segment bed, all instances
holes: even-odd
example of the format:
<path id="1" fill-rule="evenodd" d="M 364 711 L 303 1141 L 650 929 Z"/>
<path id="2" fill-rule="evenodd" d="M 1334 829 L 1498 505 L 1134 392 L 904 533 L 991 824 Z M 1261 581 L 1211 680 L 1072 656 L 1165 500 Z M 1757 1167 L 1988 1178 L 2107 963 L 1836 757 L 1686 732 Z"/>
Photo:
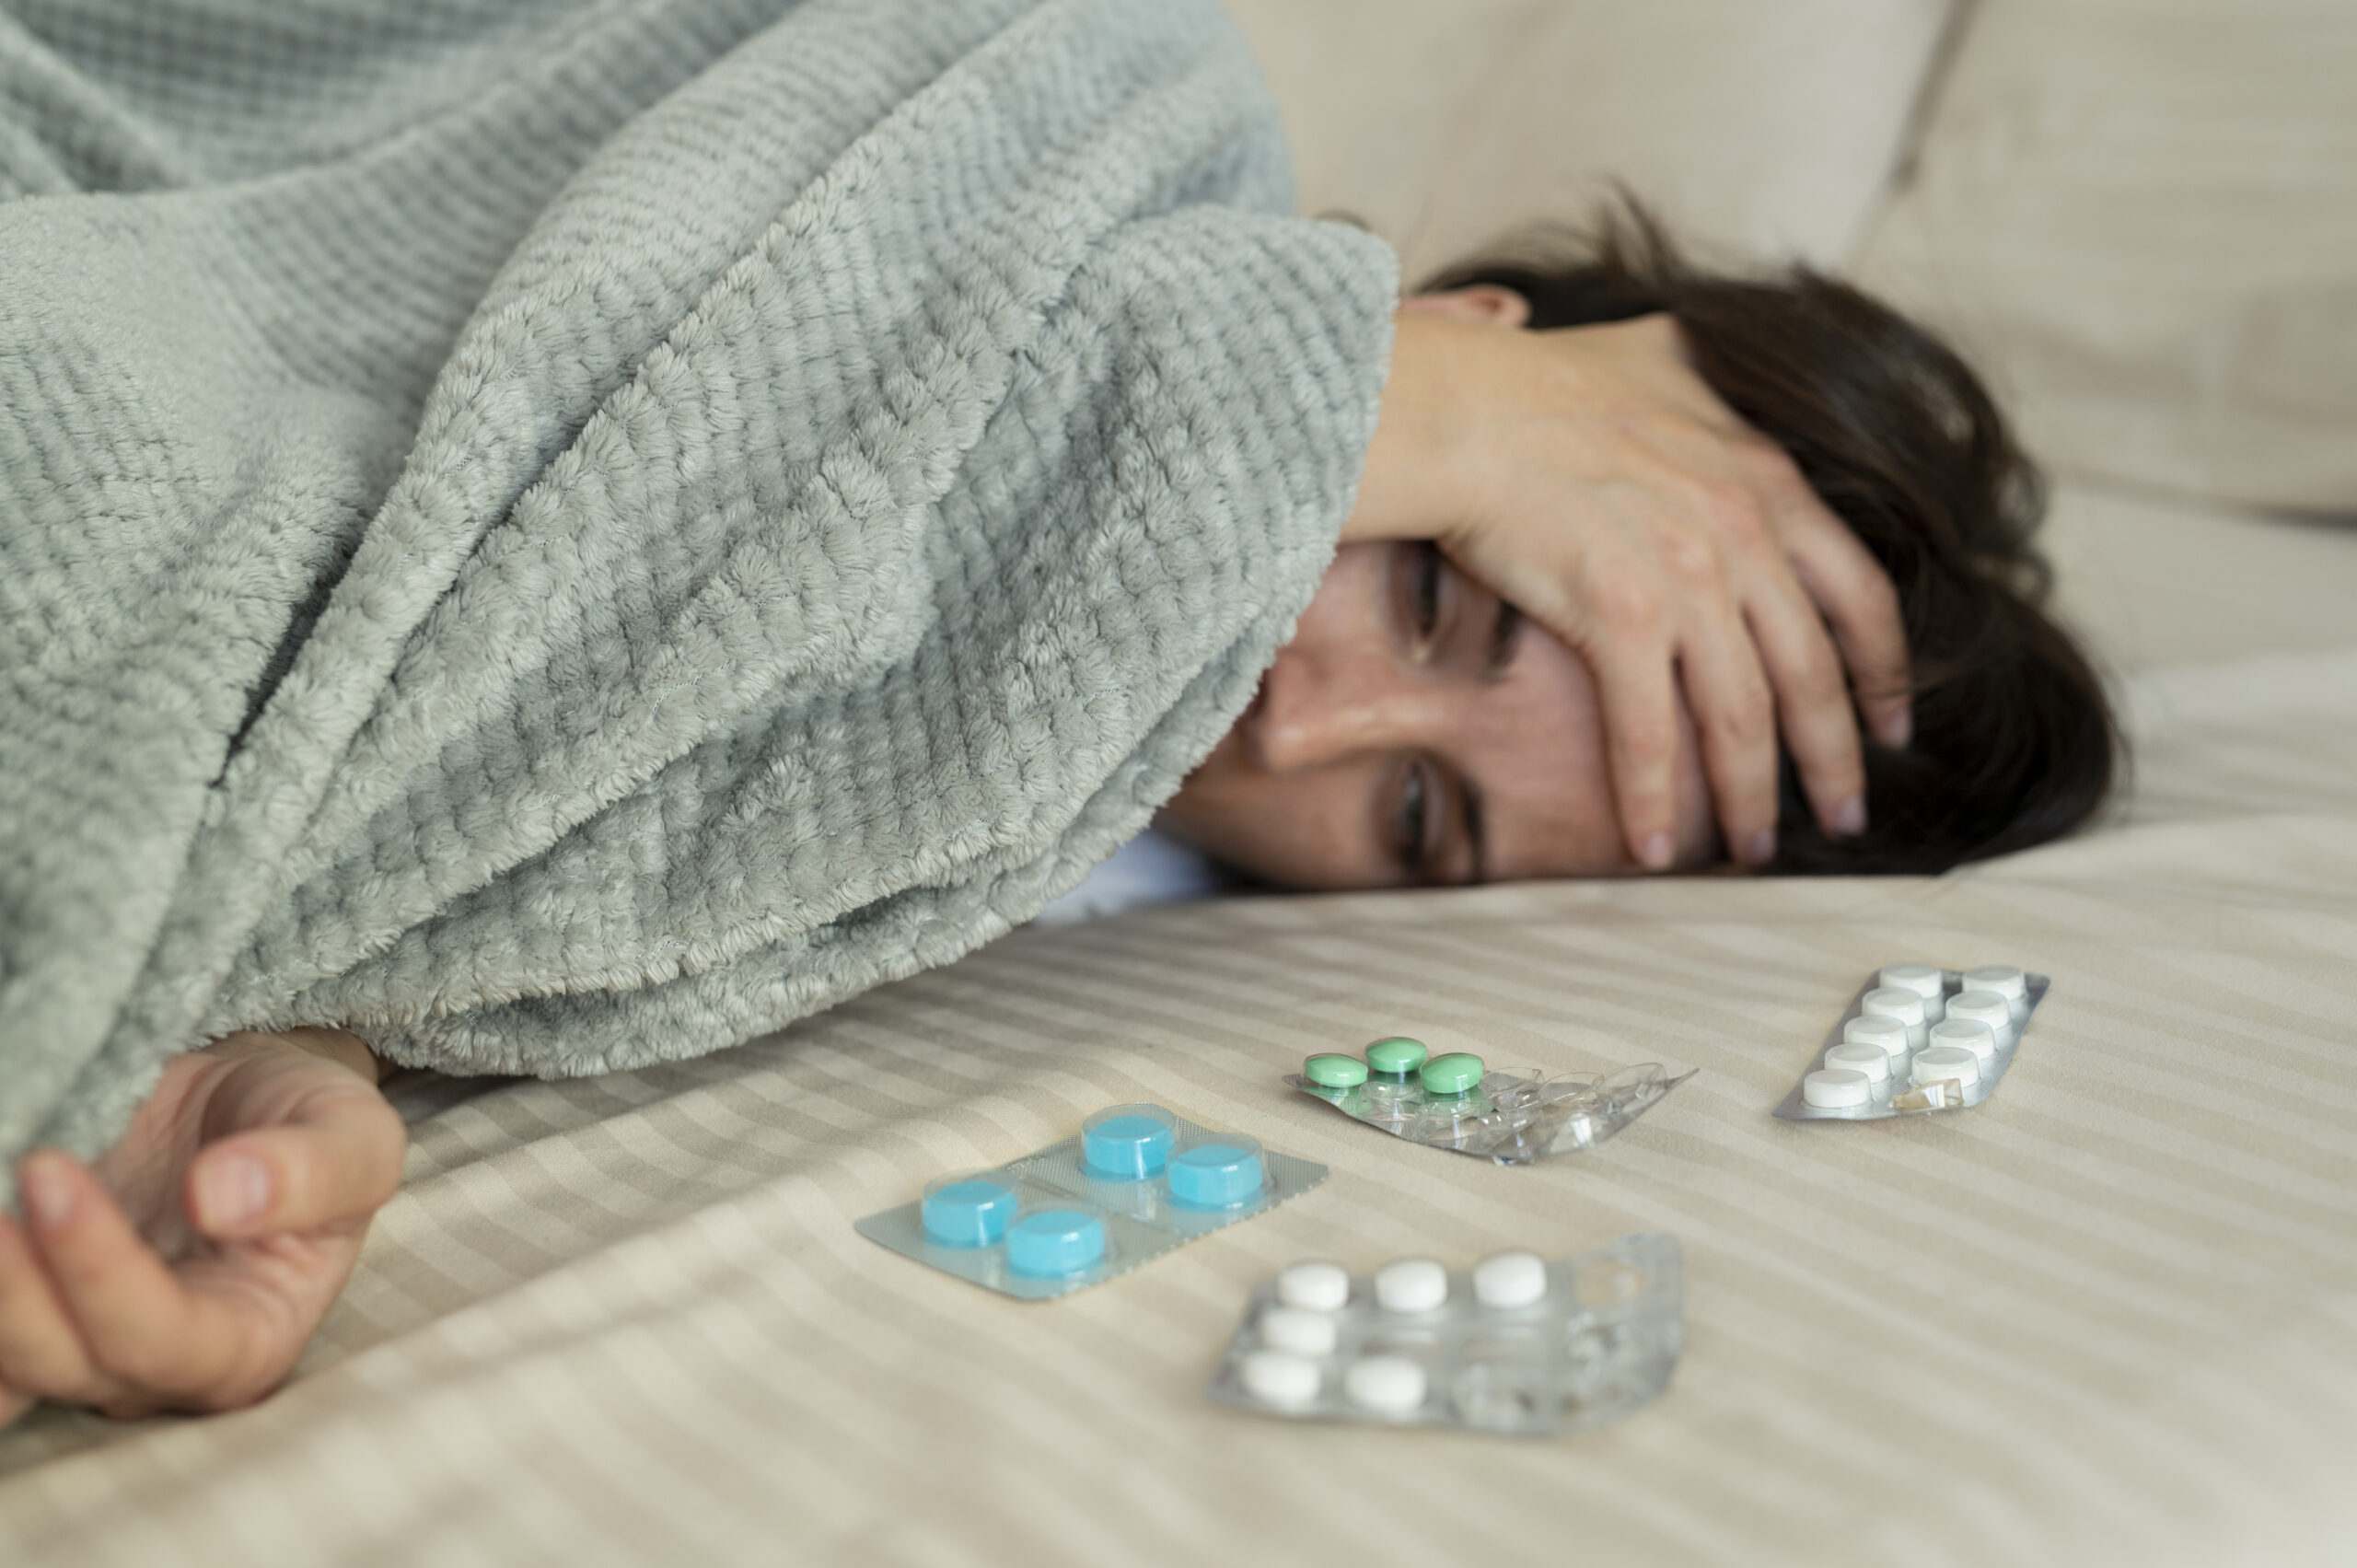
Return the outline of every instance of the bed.
<path id="1" fill-rule="evenodd" d="M 2051 539 L 2064 605 L 2116 672 L 2137 758 L 2133 789 L 2097 831 L 1939 879 L 1675 879 L 1325 899 L 1227 899 L 1029 931 L 733 1052 L 657 1070 L 566 1083 L 403 1078 L 393 1090 L 413 1132 L 408 1179 L 296 1379 L 261 1407 L 221 1418 L 121 1423 L 49 1410 L 0 1435 L 0 1558 L 20 1563 L 1002 1563 L 1354 1562 L 2324 1564 L 2357 1546 L 2357 18 L 2282 0 L 1840 3 L 1237 0 L 1288 110 L 1309 207 L 1354 211 L 1426 266 L 1523 213 L 1626 176 L 1707 243 L 1796 252 L 1860 274 L 1952 326 L 1993 368 L 2061 477 Z M 1611 1430 L 1538 1445 L 1255 1420 L 1209 1404 L 1202 1388 L 1249 1288 L 1288 1260 L 1576 1250 L 1640 1228 L 1675 1233 L 1687 1249 L 1687 1349 L 1667 1396 Z M 1062 1303 L 1028 1306 L 911 1265 L 851 1229 L 946 1168 L 992 1164 L 1068 1132 L 1096 1107 L 1144 1098 L 1332 1167 L 1329 1181 L 1284 1207 Z M 1304 1055 L 1395 1032 L 1566 1073 L 1655 1061 L 1699 1074 L 1601 1151 L 1515 1169 L 1386 1140 L 1282 1086 Z M 1906 958 L 2025 964 L 2055 982 L 2002 1090 L 1971 1113 L 1846 1126 L 1779 1121 L 1768 1113 L 1869 970 Z"/>

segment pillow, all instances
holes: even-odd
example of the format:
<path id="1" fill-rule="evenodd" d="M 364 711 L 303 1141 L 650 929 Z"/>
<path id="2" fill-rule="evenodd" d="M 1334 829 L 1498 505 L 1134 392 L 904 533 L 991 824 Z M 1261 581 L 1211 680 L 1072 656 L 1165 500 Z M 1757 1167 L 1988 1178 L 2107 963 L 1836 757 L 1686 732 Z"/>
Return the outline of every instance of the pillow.
<path id="1" fill-rule="evenodd" d="M 1873 235 L 1860 269 L 1867 285 L 1941 323 L 2011 392 L 2030 446 L 2064 470 L 2214 499 L 2302 510 L 2357 511 L 2357 6 L 2347 0 L 1982 0 L 1931 121 L 1910 179 Z"/>
<path id="2" fill-rule="evenodd" d="M 1293 143 L 1305 210 L 1348 212 L 1399 249 L 1410 282 L 1534 219 L 1585 215 L 1618 178 L 1690 238 L 1749 254 L 1801 254 L 1832 264 L 1852 255 L 1897 160 L 1907 123 L 1951 9 L 1949 0 L 1227 0 L 1274 86 Z"/>

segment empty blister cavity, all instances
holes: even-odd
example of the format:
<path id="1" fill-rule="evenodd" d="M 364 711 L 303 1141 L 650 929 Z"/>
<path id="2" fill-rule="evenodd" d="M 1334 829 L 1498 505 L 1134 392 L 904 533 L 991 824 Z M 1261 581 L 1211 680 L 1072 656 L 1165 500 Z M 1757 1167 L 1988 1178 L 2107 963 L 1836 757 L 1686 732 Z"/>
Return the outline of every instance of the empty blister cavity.
<path id="1" fill-rule="evenodd" d="M 1534 1070 L 1498 1070 L 1470 1052 L 1432 1053 L 1421 1040 L 1391 1036 L 1368 1045 L 1363 1061 L 1334 1052 L 1314 1054 L 1286 1082 L 1326 1101 L 1357 1120 L 1410 1141 L 1510 1164 L 1594 1147 L 1631 1124 L 1691 1073 L 1672 1077 L 1657 1063 L 1643 1063 L 1600 1076 L 1546 1076 Z"/>
<path id="2" fill-rule="evenodd" d="M 1083 1124 L 1083 1160 L 1091 1175 L 1117 1180 L 1141 1180 L 1159 1175 L 1167 1166 L 1175 1141 L 1176 1116 L 1161 1106 L 1143 1103 L 1112 1107 L 1091 1115 Z"/>
<path id="3" fill-rule="evenodd" d="M 1340 1265 L 1323 1261 L 1303 1261 L 1289 1266 L 1279 1274 L 1276 1283 L 1277 1298 L 1287 1307 L 1328 1312 L 1341 1311 L 1349 1300 L 1351 1284 L 1349 1275 Z"/>
<path id="4" fill-rule="evenodd" d="M 1624 1236 L 1605 1249 L 1550 1261 L 1524 1249 L 1496 1253 L 1457 1274 L 1430 1259 L 1401 1259 L 1336 1292 L 1321 1263 L 1295 1266 L 1321 1271 L 1316 1275 L 1284 1272 L 1257 1288 L 1208 1389 L 1213 1399 L 1271 1416 L 1454 1427 L 1493 1435 L 1538 1436 L 1605 1424 L 1655 1399 L 1670 1380 L 1682 1342 L 1682 1265 L 1677 1242 L 1665 1235 Z M 1318 1278 L 1318 1298 L 1345 1302 L 1338 1311 L 1310 1311 L 1284 1302 L 1288 1282 Z"/>
<path id="5" fill-rule="evenodd" d="M 1774 1115 L 1796 1120 L 1865 1120 L 1973 1107 L 1989 1098 L 2023 1044 L 2030 1018 L 2050 988 L 2049 978 L 2002 964 L 1960 970 L 1931 970 L 1929 966 L 1893 963 L 1869 976 Z M 1832 1074 L 1861 1072 L 1872 1080 L 1864 1099 Z M 1874 1080 L 1872 1061 L 1858 1047 L 1872 1047 L 1887 1056 L 1887 1080 Z M 1935 973 L 1942 1000 L 1938 1016 L 1922 1014 Z"/>
<path id="6" fill-rule="evenodd" d="M 1086 1118 L 1079 1132 L 1000 1167 L 945 1176 L 928 1183 L 919 1200 L 863 1217 L 854 1227 L 863 1235 L 905 1256 L 994 1291 L 1024 1299 L 1046 1299 L 1109 1279 L 1192 1238 L 1262 1212 L 1323 1180 L 1326 1167 L 1268 1150 L 1249 1136 L 1208 1130 L 1155 1104 L 1111 1106 Z M 1347 1275 L 1333 1272 L 1347 1291 Z"/>

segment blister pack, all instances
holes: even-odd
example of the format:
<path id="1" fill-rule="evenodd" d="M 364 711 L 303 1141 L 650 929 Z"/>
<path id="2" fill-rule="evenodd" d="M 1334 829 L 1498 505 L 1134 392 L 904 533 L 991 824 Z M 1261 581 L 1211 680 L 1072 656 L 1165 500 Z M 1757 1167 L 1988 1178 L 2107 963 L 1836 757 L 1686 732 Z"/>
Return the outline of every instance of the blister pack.
<path id="1" fill-rule="evenodd" d="M 905 1256 L 1010 1296 L 1033 1300 L 1059 1296 L 1116 1276 L 1188 1240 L 1265 1211 L 1324 1180 L 1329 1167 L 1267 1149 L 1250 1136 L 1208 1130 L 1155 1104 L 1109 1107 L 1086 1118 L 1081 1132 L 993 1169 L 950 1173 L 929 1182 L 922 1198 L 856 1221 L 857 1232 Z"/>
<path id="2" fill-rule="evenodd" d="M 1773 1111 L 1783 1119 L 1868 1120 L 1975 1106 L 1988 1098 L 2013 1060 L 2028 1020 L 2050 985 L 2049 978 L 1999 964 L 1954 972 L 1919 962 L 1885 966 L 1862 987 L 1794 1088 Z"/>
<path id="3" fill-rule="evenodd" d="M 1674 1237 L 1640 1232 L 1599 1249 L 1550 1262 L 1525 1250 L 1496 1254 L 1460 1272 L 1428 1259 L 1402 1259 L 1366 1277 L 1352 1277 L 1332 1262 L 1296 1262 L 1258 1287 L 1209 1387 L 1213 1400 L 1267 1415 L 1459 1428 L 1505 1435 L 1547 1436 L 1619 1421 L 1663 1393 L 1682 1345 L 1682 1253 Z"/>
<path id="4" fill-rule="evenodd" d="M 1596 1146 L 1631 1124 L 1692 1073 L 1671 1076 L 1658 1063 L 1643 1063 L 1603 1075 L 1545 1074 L 1536 1069 L 1498 1070 L 1465 1051 L 1434 1055 L 1420 1040 L 1395 1037 L 1374 1041 L 1361 1056 L 1326 1052 L 1307 1058 L 1300 1074 L 1285 1075 L 1286 1084 L 1326 1101 L 1354 1119 L 1418 1144 L 1445 1148 L 1509 1165 Z"/>

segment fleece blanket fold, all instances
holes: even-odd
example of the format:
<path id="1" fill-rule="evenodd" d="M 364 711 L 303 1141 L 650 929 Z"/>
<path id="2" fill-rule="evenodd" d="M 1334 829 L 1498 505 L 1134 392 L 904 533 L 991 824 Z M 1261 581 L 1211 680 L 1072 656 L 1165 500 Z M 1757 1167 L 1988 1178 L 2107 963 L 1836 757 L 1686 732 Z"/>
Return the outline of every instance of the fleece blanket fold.
<path id="1" fill-rule="evenodd" d="M 236 1028 L 337 1023 L 400 1062 L 450 1070 L 575 1074 L 712 1051 L 964 951 L 1026 919 L 1143 823 L 1245 704 L 1328 562 L 1373 427 L 1395 283 L 1388 251 L 1353 229 L 1296 220 L 1275 114 L 1239 41 L 1209 0 L 14 0 L 0 17 L 0 1155 L 51 1142 L 87 1156 L 110 1142 L 171 1053 Z"/>

